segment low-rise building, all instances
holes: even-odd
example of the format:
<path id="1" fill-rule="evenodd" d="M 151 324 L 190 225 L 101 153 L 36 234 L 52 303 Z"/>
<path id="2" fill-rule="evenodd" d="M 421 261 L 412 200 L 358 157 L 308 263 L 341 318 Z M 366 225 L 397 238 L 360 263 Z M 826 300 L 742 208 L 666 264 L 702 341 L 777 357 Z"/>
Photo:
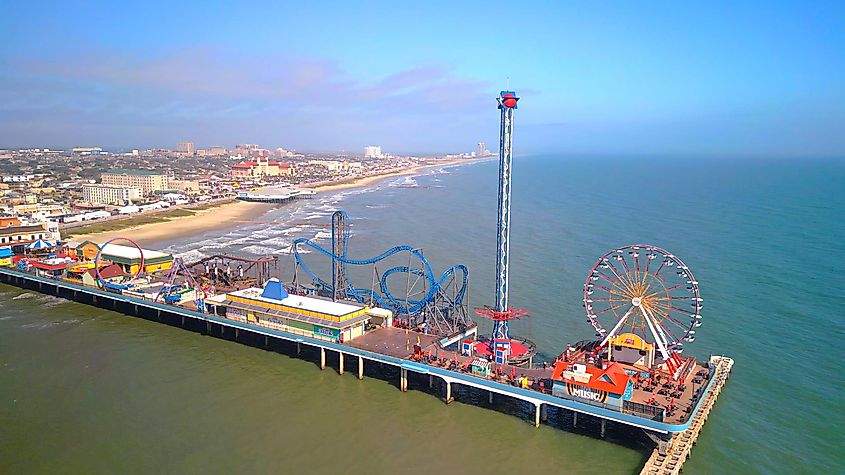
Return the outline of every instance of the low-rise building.
<path id="1" fill-rule="evenodd" d="M 293 169 L 289 163 L 284 163 L 276 161 L 271 161 L 265 157 L 259 157 L 253 161 L 246 161 L 238 163 L 232 166 L 231 172 L 234 179 L 248 179 L 265 177 L 270 176 L 289 176 L 293 174 Z"/>
<path id="2" fill-rule="evenodd" d="M 250 288 L 232 292 L 206 300 L 206 304 L 224 308 L 226 318 L 328 341 L 347 342 L 363 335 L 367 324 L 373 316 L 368 306 L 348 303 L 343 303 L 315 297 L 296 295 L 289 295 L 279 279 L 271 278 L 263 288 Z"/>

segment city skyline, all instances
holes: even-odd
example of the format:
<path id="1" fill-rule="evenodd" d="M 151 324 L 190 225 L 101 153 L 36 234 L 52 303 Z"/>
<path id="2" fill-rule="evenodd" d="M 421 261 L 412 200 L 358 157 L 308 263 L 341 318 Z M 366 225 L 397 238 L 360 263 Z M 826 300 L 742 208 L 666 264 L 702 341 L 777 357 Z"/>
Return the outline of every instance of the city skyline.
<path id="1" fill-rule="evenodd" d="M 188 140 L 198 148 L 247 142 L 302 151 L 358 151 L 373 143 L 398 154 L 442 153 L 473 149 L 475 142 L 496 143 L 494 98 L 508 82 L 520 95 L 520 147 L 515 153 L 798 156 L 837 156 L 845 152 L 845 138 L 837 131 L 845 121 L 843 33 L 835 21 L 843 15 L 841 4 L 818 2 L 772 8 L 762 4 L 690 6 L 592 6 L 527 5 L 517 9 L 484 3 L 468 3 L 457 6 L 392 6 L 388 3 L 331 6 L 262 4 L 245 8 L 210 6 L 203 4 L 155 5 L 142 9 L 94 2 L 81 6 L 47 4 L 11 6 L 0 49 L 0 148 L 38 147 L 63 148 L 92 144 L 110 149 L 171 147 Z M 369 19 L 378 18 L 378 28 L 360 29 Z"/>

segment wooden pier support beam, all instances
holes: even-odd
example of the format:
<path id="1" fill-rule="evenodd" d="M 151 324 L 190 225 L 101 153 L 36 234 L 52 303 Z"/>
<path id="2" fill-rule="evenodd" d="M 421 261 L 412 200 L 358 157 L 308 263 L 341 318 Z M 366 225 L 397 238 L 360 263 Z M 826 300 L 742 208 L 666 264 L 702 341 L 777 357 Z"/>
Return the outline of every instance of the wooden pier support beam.
<path id="1" fill-rule="evenodd" d="M 535 427 L 539 427 L 540 425 L 541 413 L 541 409 L 542 403 L 535 405 L 535 419 L 534 423 Z"/>
<path id="2" fill-rule="evenodd" d="M 432 389 L 434 384 L 434 382 L 433 375 L 429 374 L 429 389 Z"/>
<path id="3" fill-rule="evenodd" d="M 602 418 L 601 421 L 601 438 L 605 438 L 606 426 L 606 419 Z"/>
<path id="4" fill-rule="evenodd" d="M 408 385 L 407 374 L 407 369 L 401 368 L 400 371 L 400 391 L 405 392 L 407 392 Z"/>
<path id="5" fill-rule="evenodd" d="M 574 428 L 575 427 L 577 426 L 577 422 L 578 414 L 577 412 L 573 411 L 573 420 L 572 424 Z"/>
<path id="6" fill-rule="evenodd" d="M 183 328 L 185 327 L 186 323 L 186 317 L 183 315 L 181 319 L 181 324 Z"/>
<path id="7" fill-rule="evenodd" d="M 362 381 L 364 374 L 364 362 L 363 357 L 359 356 L 358 357 L 358 379 Z"/>
<path id="8" fill-rule="evenodd" d="M 446 381 L 446 395 L 445 400 L 446 404 L 452 403 L 453 399 L 451 392 L 451 383 L 450 381 Z"/>
<path id="9" fill-rule="evenodd" d="M 491 405 L 493 402 L 493 392 L 491 391 L 492 392 L 488 392 L 488 401 Z"/>
<path id="10" fill-rule="evenodd" d="M 321 347 L 320 350 L 320 368 L 321 370 L 325 369 L 326 363 L 326 356 L 325 349 Z"/>
<path id="11" fill-rule="evenodd" d="M 544 404 L 542 405 L 541 406 L 541 420 L 545 423 L 548 419 L 548 405 Z"/>
<path id="12" fill-rule="evenodd" d="M 296 345 L 296 349 L 297 355 L 300 355 L 301 353 L 301 346 L 300 342 L 297 342 Z"/>
<path id="13" fill-rule="evenodd" d="M 338 372 L 340 376 L 344 374 L 344 355 L 342 352 L 338 352 L 339 360 L 339 368 Z"/>
<path id="14" fill-rule="evenodd" d="M 237 341 L 239 337 L 239 330 L 236 326 L 235 331 L 235 341 Z"/>

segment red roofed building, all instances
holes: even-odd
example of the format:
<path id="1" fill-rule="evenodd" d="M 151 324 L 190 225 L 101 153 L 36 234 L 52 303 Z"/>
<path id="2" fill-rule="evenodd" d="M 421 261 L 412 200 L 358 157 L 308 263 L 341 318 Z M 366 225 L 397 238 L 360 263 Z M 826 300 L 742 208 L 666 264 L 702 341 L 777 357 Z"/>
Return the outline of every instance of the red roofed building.
<path id="1" fill-rule="evenodd" d="M 605 369 L 598 368 L 587 365 L 558 361 L 554 367 L 552 375 L 554 395 L 571 399 L 579 399 L 621 407 L 624 400 L 630 399 L 632 392 L 631 378 L 620 363 L 612 363 Z"/>
<path id="2" fill-rule="evenodd" d="M 293 169 L 290 164 L 276 161 L 271 161 L 264 157 L 259 157 L 254 161 L 246 161 L 238 163 L 232 166 L 231 172 L 234 179 L 251 179 L 269 176 L 289 176 L 293 174 Z"/>
<path id="3" fill-rule="evenodd" d="M 118 264 L 112 264 L 100 269 L 100 275 L 104 280 L 112 283 L 121 281 L 127 274 Z M 99 286 L 96 271 L 95 269 L 89 269 L 83 274 L 82 279 L 84 285 L 95 287 Z"/>

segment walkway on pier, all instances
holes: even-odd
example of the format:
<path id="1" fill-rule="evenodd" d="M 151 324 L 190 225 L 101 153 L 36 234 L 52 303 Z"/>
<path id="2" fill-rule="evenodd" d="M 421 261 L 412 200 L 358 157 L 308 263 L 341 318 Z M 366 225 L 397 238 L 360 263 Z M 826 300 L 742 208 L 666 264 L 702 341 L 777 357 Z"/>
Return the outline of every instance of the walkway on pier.
<path id="1" fill-rule="evenodd" d="M 682 432 L 674 435 L 668 443 L 668 448 L 663 454 L 659 447 L 655 449 L 641 471 L 641 475 L 676 475 L 680 472 L 684 463 L 690 456 L 692 448 L 695 444 L 700 432 L 710 413 L 730 373 L 734 363 L 733 359 L 722 356 L 713 356 L 710 360 L 716 364 L 716 371 L 713 377 L 714 383 L 703 400 L 703 404 L 696 413 L 689 428 Z"/>

